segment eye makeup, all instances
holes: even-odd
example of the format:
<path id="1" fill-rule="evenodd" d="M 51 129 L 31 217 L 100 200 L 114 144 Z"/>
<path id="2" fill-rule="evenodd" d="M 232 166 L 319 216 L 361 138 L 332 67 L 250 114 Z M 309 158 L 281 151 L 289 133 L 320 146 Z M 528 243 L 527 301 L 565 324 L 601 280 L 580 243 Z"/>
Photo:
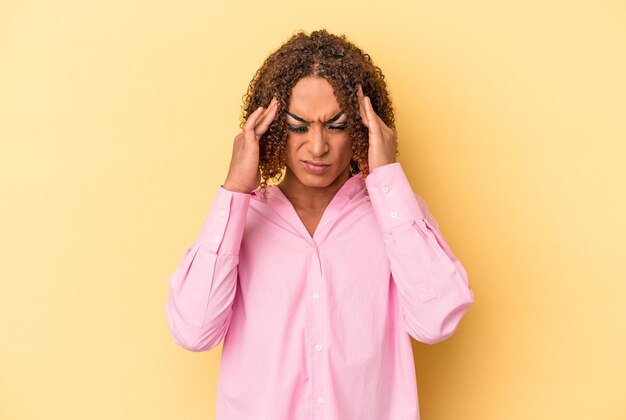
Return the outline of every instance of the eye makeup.
<path id="1" fill-rule="evenodd" d="M 306 123 L 310 123 L 310 122 L 303 119 L 303 118 L 296 115 L 288 111 L 286 111 L 287 114 L 296 120 L 302 122 Z M 344 113 L 344 111 L 340 111 L 339 113 L 330 119 L 324 122 L 325 123 L 330 123 L 334 122 L 340 118 Z"/>
<path id="2" fill-rule="evenodd" d="M 287 124 L 288 129 L 294 132 L 299 133 L 303 133 L 309 130 L 307 126 L 297 126 L 289 124 Z M 346 129 L 347 127 L 347 123 L 342 123 L 344 124 L 336 125 L 328 125 L 327 128 L 333 130 L 337 130 L 342 131 Z"/>
<path id="3" fill-rule="evenodd" d="M 347 127 L 347 122 L 333 125 L 328 125 L 328 124 L 336 121 L 345 113 L 341 110 L 339 113 L 330 119 L 324 122 L 327 126 L 328 129 L 335 130 L 345 130 Z M 295 125 L 287 123 L 288 129 L 294 132 L 301 133 L 308 131 L 308 126 L 302 125 Z M 288 111 L 285 111 L 288 115 L 297 120 L 308 124 L 309 122 L 298 116 Z"/>

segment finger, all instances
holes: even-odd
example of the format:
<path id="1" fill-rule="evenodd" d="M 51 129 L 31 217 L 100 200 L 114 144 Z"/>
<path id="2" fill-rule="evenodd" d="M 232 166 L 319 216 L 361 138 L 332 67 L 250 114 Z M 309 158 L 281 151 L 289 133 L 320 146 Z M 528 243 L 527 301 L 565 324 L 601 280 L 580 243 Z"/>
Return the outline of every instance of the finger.
<path id="1" fill-rule="evenodd" d="M 273 99 L 265 113 L 259 119 L 256 125 L 254 130 L 257 137 L 259 137 L 266 132 L 270 125 L 273 121 L 277 113 L 278 107 L 278 102 Z"/>
<path id="2" fill-rule="evenodd" d="M 265 106 L 263 112 L 257 119 L 257 124 L 267 115 L 271 112 L 274 105 L 277 101 L 274 96 L 266 108 Z"/>
<path id="3" fill-rule="evenodd" d="M 271 112 L 274 105 L 277 101 L 275 97 L 274 96 L 266 108 L 263 109 L 265 109 L 261 116 L 259 117 L 258 121 L 262 120 L 263 118 Z"/>
<path id="4" fill-rule="evenodd" d="M 250 114 L 248 116 L 244 125 L 244 129 L 248 128 L 251 126 L 253 126 L 252 122 L 258 114 L 260 114 L 264 108 L 261 106 L 260 105 L 257 109 Z"/>
<path id="5" fill-rule="evenodd" d="M 243 128 L 244 138 L 250 140 L 254 140 L 255 138 L 254 127 L 264 108 L 261 106 L 255 110 L 248 118 Z"/>
<path id="6" fill-rule="evenodd" d="M 374 115 L 376 116 L 377 122 L 377 123 L 382 130 L 389 132 L 393 131 L 391 130 L 393 129 L 389 128 L 379 115 L 375 113 Z"/>
<path id="7" fill-rule="evenodd" d="M 370 98 L 366 96 L 364 100 L 365 104 L 365 109 L 370 129 L 374 128 L 378 128 L 379 124 L 378 126 L 377 116 L 372 107 Z"/>
<path id="8" fill-rule="evenodd" d="M 364 97 L 361 85 L 359 84 L 357 95 L 358 99 L 359 107 L 359 113 L 361 117 L 362 122 L 367 128 L 368 126 L 367 115 L 366 115 L 364 102 L 363 101 L 363 97 Z"/>
<path id="9" fill-rule="evenodd" d="M 394 142 L 397 138 L 397 130 L 386 125 L 386 124 L 377 114 L 377 117 L 379 121 L 379 125 L 382 129 L 387 135 L 387 138 L 391 138 Z"/>

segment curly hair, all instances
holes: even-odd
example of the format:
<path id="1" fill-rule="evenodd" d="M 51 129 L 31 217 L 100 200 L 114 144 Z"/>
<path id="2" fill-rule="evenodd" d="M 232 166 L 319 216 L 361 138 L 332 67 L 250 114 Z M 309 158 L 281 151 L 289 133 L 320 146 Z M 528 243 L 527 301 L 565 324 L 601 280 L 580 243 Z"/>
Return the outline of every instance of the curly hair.
<path id="1" fill-rule="evenodd" d="M 359 174 L 362 180 L 369 174 L 368 161 L 369 133 L 361 120 L 357 95 L 358 85 L 362 86 L 364 95 L 369 96 L 373 109 L 389 128 L 395 128 L 394 112 L 383 74 L 380 68 L 373 64 L 371 57 L 355 45 L 347 40 L 345 35 L 338 36 L 321 29 L 307 34 L 303 31 L 299 31 L 268 56 L 249 84 L 242 108 L 240 128 L 244 126 L 246 119 L 260 106 L 267 106 L 274 95 L 278 101 L 278 108 L 276 116 L 265 133 L 259 139 L 260 156 L 259 161 L 261 195 L 265 195 L 268 180 L 279 181 L 286 164 L 286 141 L 288 134 L 285 120 L 285 116 L 292 89 L 300 79 L 307 77 L 321 77 L 329 82 L 340 105 L 347 117 L 347 132 L 351 139 L 352 149 L 352 157 L 350 163 L 350 171 L 352 175 Z M 395 153 L 398 154 L 396 140 Z"/>

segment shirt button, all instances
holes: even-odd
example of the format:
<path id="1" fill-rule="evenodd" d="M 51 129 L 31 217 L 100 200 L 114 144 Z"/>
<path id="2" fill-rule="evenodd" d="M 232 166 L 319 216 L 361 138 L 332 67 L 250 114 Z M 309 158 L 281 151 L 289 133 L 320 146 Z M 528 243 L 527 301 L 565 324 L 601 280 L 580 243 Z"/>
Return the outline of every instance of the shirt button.
<path id="1" fill-rule="evenodd" d="M 319 404 L 323 403 L 323 396 L 322 398 L 321 396 L 317 398 L 317 403 Z"/>
<path id="2" fill-rule="evenodd" d="M 223 209 L 222 208 L 219 212 L 219 216 L 224 217 L 226 213 L 227 212 Z"/>
<path id="3" fill-rule="evenodd" d="M 319 299 L 320 296 L 319 293 L 315 293 L 312 295 L 313 299 Z"/>
<path id="4" fill-rule="evenodd" d="M 383 192 L 387 193 L 389 191 L 389 187 L 386 185 L 385 184 L 382 188 Z"/>
<path id="5" fill-rule="evenodd" d="M 396 218 L 397 216 L 397 211 L 393 211 L 391 214 L 392 219 L 393 218 Z"/>
<path id="6" fill-rule="evenodd" d="M 220 238 L 219 236 L 214 236 L 213 239 L 214 242 L 218 242 Z"/>
<path id="7" fill-rule="evenodd" d="M 316 350 L 319 351 L 322 349 L 322 345 L 321 344 L 317 344 L 315 347 Z"/>

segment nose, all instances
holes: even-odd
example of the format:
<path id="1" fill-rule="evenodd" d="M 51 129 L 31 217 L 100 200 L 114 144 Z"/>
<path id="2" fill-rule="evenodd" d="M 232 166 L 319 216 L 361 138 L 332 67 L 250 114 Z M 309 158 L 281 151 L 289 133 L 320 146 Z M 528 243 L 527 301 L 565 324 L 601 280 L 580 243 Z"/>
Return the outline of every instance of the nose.
<path id="1" fill-rule="evenodd" d="M 324 155 L 328 150 L 328 144 L 326 140 L 326 134 L 323 128 L 316 124 L 313 124 L 309 131 L 310 135 L 307 146 L 309 152 L 311 156 L 318 157 Z"/>

